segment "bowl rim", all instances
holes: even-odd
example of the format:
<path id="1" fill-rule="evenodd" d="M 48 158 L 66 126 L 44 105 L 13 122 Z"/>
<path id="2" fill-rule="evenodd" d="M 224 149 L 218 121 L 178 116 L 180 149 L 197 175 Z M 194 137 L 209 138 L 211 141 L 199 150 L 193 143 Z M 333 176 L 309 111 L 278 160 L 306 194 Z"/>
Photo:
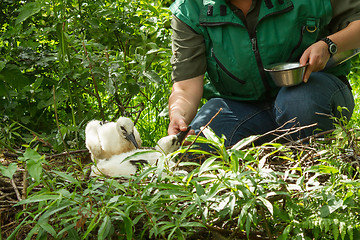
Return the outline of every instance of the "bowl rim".
<path id="1" fill-rule="evenodd" d="M 306 65 L 300 65 L 300 63 L 298 62 L 279 62 L 281 63 L 276 63 L 268 65 L 264 67 L 264 70 L 268 72 L 282 72 L 298 69 L 305 67 L 305 68 L 310 64 L 308 63 L 304 64 Z M 277 66 L 282 64 L 298 64 L 298 66 L 287 69 L 283 69 L 279 70 L 275 69 L 271 69 Z"/>

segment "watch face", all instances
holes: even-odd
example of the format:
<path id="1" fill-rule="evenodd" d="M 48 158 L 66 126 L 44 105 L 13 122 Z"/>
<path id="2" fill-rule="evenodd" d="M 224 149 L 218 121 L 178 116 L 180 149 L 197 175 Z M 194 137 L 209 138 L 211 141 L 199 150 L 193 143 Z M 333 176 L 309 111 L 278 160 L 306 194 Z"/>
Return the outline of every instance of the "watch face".
<path id="1" fill-rule="evenodd" d="M 329 51 L 333 54 L 335 54 L 337 51 L 337 46 L 335 44 L 331 44 L 329 47 Z"/>

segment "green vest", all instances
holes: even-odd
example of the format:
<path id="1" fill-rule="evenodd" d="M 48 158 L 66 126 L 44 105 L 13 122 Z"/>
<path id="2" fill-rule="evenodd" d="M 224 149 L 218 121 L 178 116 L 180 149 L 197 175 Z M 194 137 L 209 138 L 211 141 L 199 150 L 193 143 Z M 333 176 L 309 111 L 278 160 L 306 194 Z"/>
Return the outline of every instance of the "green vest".
<path id="1" fill-rule="evenodd" d="M 323 37 L 328 35 L 327 26 L 331 20 L 332 14 L 332 8 L 330 0 L 262 0 L 255 31 L 250 31 L 236 14 L 230 9 L 225 0 L 177 0 L 171 5 L 170 9 L 174 15 L 189 26 L 197 33 L 203 36 L 206 45 L 207 69 L 206 77 L 209 81 L 204 88 L 204 98 L 221 97 L 235 100 L 248 101 L 264 100 L 276 96 L 279 88 L 275 86 L 268 73 L 264 71 L 264 66 L 275 63 L 284 62 L 298 62 L 305 49 Z M 350 71 L 350 64 L 343 64 L 328 71 L 338 76 L 345 75 Z"/>

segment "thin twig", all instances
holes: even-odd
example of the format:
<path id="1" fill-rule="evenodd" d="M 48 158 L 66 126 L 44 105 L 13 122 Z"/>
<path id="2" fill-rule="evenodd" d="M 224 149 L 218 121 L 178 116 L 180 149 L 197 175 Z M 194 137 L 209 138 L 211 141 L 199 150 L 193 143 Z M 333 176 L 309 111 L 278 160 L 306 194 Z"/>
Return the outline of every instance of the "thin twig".
<path id="1" fill-rule="evenodd" d="M 22 193 L 23 199 L 26 199 L 27 197 L 27 189 L 29 184 L 28 181 L 28 177 L 29 175 L 27 170 L 26 169 L 23 173 L 23 184 Z M 23 207 L 24 211 L 26 208 L 26 207 L 24 204 Z"/>
<path id="2" fill-rule="evenodd" d="M 285 137 L 290 134 L 288 133 L 292 130 L 291 134 L 299 130 L 297 129 L 299 128 L 292 127 L 287 129 L 283 129 L 287 124 L 291 123 L 295 123 L 296 118 L 294 118 L 289 120 L 279 127 L 273 130 L 267 132 L 254 138 L 253 141 L 249 142 L 248 144 L 243 146 L 243 148 L 244 148 L 250 144 L 266 136 L 271 135 L 276 135 L 277 137 L 271 141 L 270 142 L 270 143 L 275 142 L 280 139 L 287 139 L 289 142 L 290 140 Z M 304 128 L 312 127 L 310 126 L 312 125 L 303 127 Z M 280 134 L 281 132 L 281 135 L 277 135 Z M 228 147 L 231 148 L 232 146 Z M 240 148 L 239 150 L 241 150 Z"/>
<path id="3" fill-rule="evenodd" d="M 298 140 L 296 141 L 291 142 L 284 144 L 287 145 L 296 144 L 300 144 L 309 140 L 312 138 L 318 138 L 318 137 L 326 135 L 331 133 L 336 129 L 332 129 L 330 130 L 324 131 L 316 134 L 314 135 L 309 136 Z"/>
<path id="4" fill-rule="evenodd" d="M 17 197 L 18 201 L 21 201 L 22 199 L 17 187 L 13 179 L 10 180 L 12 187 L 13 185 L 13 188 Z"/>
<path id="5" fill-rule="evenodd" d="M 66 155 L 69 155 L 81 153 L 87 153 L 90 151 L 87 149 L 82 149 L 78 150 L 66 152 L 61 153 L 57 154 L 50 155 L 45 157 L 45 159 L 47 159 L 59 157 Z"/>
<path id="6" fill-rule="evenodd" d="M 287 129 L 289 130 L 285 133 L 279 136 L 270 142 L 275 142 L 280 139 L 285 138 L 286 140 L 285 136 L 290 136 L 295 133 L 299 132 L 304 129 L 309 128 L 316 126 L 317 126 L 317 123 L 315 123 L 310 125 L 299 127 Z"/>
<path id="7" fill-rule="evenodd" d="M 148 101 L 151 103 L 152 103 L 151 99 L 148 98 L 143 91 L 139 90 L 139 91 L 147 100 Z M 160 111 L 156 106 L 155 104 L 152 104 L 155 108 L 157 111 L 157 112 L 161 112 Z"/>
<path id="8" fill-rule="evenodd" d="M 140 117 L 141 114 L 144 109 L 144 104 L 142 103 L 138 105 L 140 105 L 140 110 L 139 110 L 135 120 L 134 119 L 134 124 L 135 126 L 137 122 Z"/>
<path id="9" fill-rule="evenodd" d="M 212 122 L 214 118 L 218 116 L 218 115 L 223 109 L 224 108 L 220 108 L 218 111 L 210 120 L 202 129 L 201 128 L 198 134 L 197 134 L 195 138 L 190 144 L 183 154 L 181 156 L 175 165 L 175 169 L 181 161 L 185 155 L 189 150 L 191 147 L 196 141 L 205 128 L 207 128 L 211 122 Z"/>

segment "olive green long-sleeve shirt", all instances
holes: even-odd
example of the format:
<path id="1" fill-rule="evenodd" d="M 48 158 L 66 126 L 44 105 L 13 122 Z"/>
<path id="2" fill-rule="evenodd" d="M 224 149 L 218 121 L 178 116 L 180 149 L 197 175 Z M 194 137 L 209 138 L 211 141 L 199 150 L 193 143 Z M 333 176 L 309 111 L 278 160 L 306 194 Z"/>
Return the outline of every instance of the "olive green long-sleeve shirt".
<path id="1" fill-rule="evenodd" d="M 195 32 L 190 27 L 174 16 L 173 17 L 171 25 L 173 30 L 172 41 L 173 41 L 172 45 L 173 55 L 171 59 L 171 63 L 173 67 L 172 76 L 172 81 L 180 81 L 203 75 L 206 71 L 206 65 L 205 46 L 203 37 Z M 333 15 L 332 20 L 328 26 L 330 35 L 346 27 L 351 21 L 360 20 L 360 0 L 331 0 L 333 11 Z M 246 17 L 241 10 L 237 8 L 228 1 L 228 3 L 233 12 L 244 22 L 248 29 L 252 29 L 255 27 L 260 7 L 261 0 L 253 0 L 252 5 Z"/>

